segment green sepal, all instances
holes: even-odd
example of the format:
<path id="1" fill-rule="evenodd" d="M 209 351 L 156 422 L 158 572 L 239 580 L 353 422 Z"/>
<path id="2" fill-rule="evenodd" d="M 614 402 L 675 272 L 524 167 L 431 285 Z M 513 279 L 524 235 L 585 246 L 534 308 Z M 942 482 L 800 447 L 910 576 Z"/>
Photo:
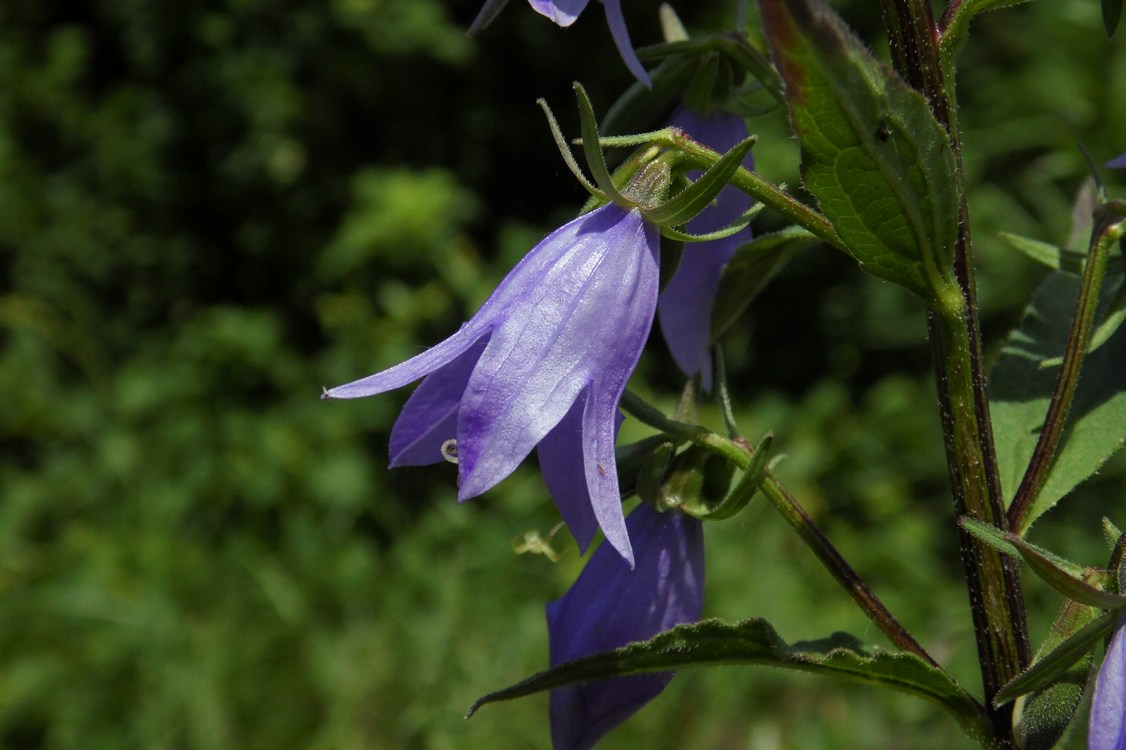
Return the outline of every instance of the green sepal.
<path id="1" fill-rule="evenodd" d="M 821 640 L 787 644 L 765 620 L 754 618 L 731 624 L 712 619 L 676 627 L 649 640 L 573 660 L 537 674 L 509 687 L 479 698 L 467 711 L 467 719 L 485 704 L 521 697 L 571 684 L 628 675 L 698 666 L 728 666 L 738 664 L 757 664 L 842 677 L 869 684 L 882 685 L 931 700 L 949 712 L 972 737 L 984 739 L 988 731 L 980 704 L 946 673 L 911 654 L 875 650 L 869 654 L 855 637 L 840 632 Z"/>
<path id="2" fill-rule="evenodd" d="M 703 234 L 695 234 L 683 232 L 672 227 L 661 227 L 661 234 L 670 239 L 682 242 L 705 242 L 727 238 L 745 229 L 755 217 L 765 207 L 762 203 L 757 203 L 732 223 L 720 229 Z"/>
<path id="3" fill-rule="evenodd" d="M 633 205 L 633 203 L 625 198 L 614 183 L 612 179 L 600 146 L 597 121 L 589 98 L 583 86 L 577 81 L 572 85 L 577 97 L 580 119 L 580 127 L 582 135 L 582 145 L 587 164 L 596 185 L 611 200 L 620 205 Z"/>
<path id="4" fill-rule="evenodd" d="M 747 154 L 757 141 L 757 137 L 753 135 L 737 144 L 695 181 L 679 193 L 655 208 L 642 208 L 642 212 L 649 221 L 665 227 L 682 225 L 708 207 L 728 183 L 732 176 L 740 167 Z"/>
<path id="5" fill-rule="evenodd" d="M 735 468 L 732 464 L 714 452 L 699 446 L 690 445 L 673 460 L 661 484 L 658 496 L 658 507 L 664 510 L 677 509 L 698 518 L 707 517 L 712 509 L 719 506 L 728 494 Z"/>
<path id="6" fill-rule="evenodd" d="M 977 520 L 963 517 L 960 523 L 967 532 L 1005 554 L 1022 557 L 1034 573 L 1062 595 L 1083 605 L 1105 609 L 1126 607 L 1126 597 L 1106 590 L 1108 583 L 1107 577 L 1089 568 L 1083 568 L 1027 541 L 1014 533 L 1001 530 Z M 1090 582 L 1090 580 L 1102 585 L 1097 586 Z"/>
<path id="7" fill-rule="evenodd" d="M 769 432 L 759 443 L 751 457 L 751 461 L 734 487 L 716 504 L 698 510 L 694 508 L 681 508 L 686 512 L 704 520 L 727 520 L 744 509 L 761 489 L 770 463 L 773 434 Z"/>
<path id="8" fill-rule="evenodd" d="M 1050 685 L 1067 672 L 1070 667 L 1092 651 L 1103 638 L 1112 631 L 1118 619 L 1117 613 L 1107 612 L 1099 615 L 1061 642 L 1000 690 L 994 700 L 995 705 L 1000 706 L 1020 696 Z"/>
<path id="9" fill-rule="evenodd" d="M 1046 684 L 1017 698 L 1014 708 L 1014 731 L 1023 750 L 1049 750 L 1057 746 L 1067 735 L 1082 700 L 1095 650 L 1090 649 L 1071 665 L 1064 668 Z M 1033 663 L 1039 662 L 1099 616 L 1099 610 L 1066 599 Z"/>
<path id="10" fill-rule="evenodd" d="M 822 241 L 801 227 L 790 227 L 779 232 L 759 236 L 739 247 L 723 272 L 713 308 L 711 325 L 712 339 L 717 340 L 726 333 L 775 274 L 780 269 L 798 252 Z"/>

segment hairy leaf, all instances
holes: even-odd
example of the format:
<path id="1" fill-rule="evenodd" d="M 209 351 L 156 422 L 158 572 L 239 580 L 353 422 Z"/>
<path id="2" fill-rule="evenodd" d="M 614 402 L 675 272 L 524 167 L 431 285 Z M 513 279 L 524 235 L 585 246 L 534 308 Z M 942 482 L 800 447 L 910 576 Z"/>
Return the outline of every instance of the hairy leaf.
<path id="1" fill-rule="evenodd" d="M 802 178 L 854 258 L 869 273 L 904 286 L 932 303 L 956 292 L 951 262 L 959 222 L 954 160 L 948 135 L 932 114 L 925 99 L 885 65 L 876 60 L 828 6 L 818 0 L 759 0 L 765 31 L 771 42 L 773 58 L 783 76 L 791 122 L 802 148 Z"/>
<path id="2" fill-rule="evenodd" d="M 1079 287 L 1078 277 L 1060 271 L 1051 275 L 1034 297 L 1018 329 L 1012 333 L 990 377 L 991 408 L 1004 496 L 1011 499 L 1021 480 L 1037 440 L 1057 376 L 1057 369 L 1042 365 L 1063 354 Z M 1091 476 L 1126 441 L 1126 331 L 1120 328 L 1086 358 L 1065 429 L 1049 475 L 1023 525 L 1025 529 L 1081 482 Z M 1105 319 L 1115 291 L 1110 285 L 1103 287 L 1098 318 Z"/>
<path id="3" fill-rule="evenodd" d="M 933 667 L 912 654 L 878 651 L 867 653 L 858 640 L 848 634 L 836 633 L 823 640 L 786 644 L 766 620 L 754 618 L 731 624 L 713 620 L 676 627 L 649 640 L 574 660 L 540 673 L 512 686 L 482 697 L 469 708 L 468 717 L 485 704 L 520 697 L 570 684 L 644 672 L 665 671 L 694 666 L 748 664 L 759 664 L 844 677 L 862 682 L 887 686 L 932 700 L 950 712 L 973 737 L 981 732 L 982 713 L 976 701 L 943 670 Z"/>

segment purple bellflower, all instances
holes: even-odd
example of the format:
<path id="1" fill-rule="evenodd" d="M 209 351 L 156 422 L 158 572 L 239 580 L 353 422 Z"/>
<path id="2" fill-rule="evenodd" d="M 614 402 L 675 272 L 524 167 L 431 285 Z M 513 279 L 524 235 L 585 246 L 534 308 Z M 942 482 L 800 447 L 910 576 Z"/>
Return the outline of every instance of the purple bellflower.
<path id="1" fill-rule="evenodd" d="M 602 0 L 608 25 L 618 51 L 630 72 L 648 88 L 652 88 L 652 83 L 633 48 L 621 8 L 621 0 Z M 571 26 L 588 4 L 589 0 L 529 0 L 530 6 L 537 12 L 564 28 Z M 474 21 L 469 28 L 469 35 L 475 34 L 489 24 L 507 4 L 509 0 L 486 0 Z"/>
<path id="2" fill-rule="evenodd" d="M 1126 153 L 1123 154 L 1107 162 L 1104 166 L 1107 168 L 1126 169 Z"/>
<path id="3" fill-rule="evenodd" d="M 661 293 L 658 304 L 659 325 L 676 365 L 689 377 L 700 374 L 703 390 L 710 391 L 712 386 L 711 315 L 723 269 L 733 256 L 738 246 L 751 240 L 750 226 L 728 237 L 686 246 L 674 274 Z M 683 106 L 672 115 L 671 125 L 681 128 L 696 141 L 723 154 L 748 137 L 748 129 L 742 117 L 720 112 L 705 116 Z M 686 232 L 701 234 L 717 231 L 735 222 L 749 210 L 754 200 L 748 195 L 729 185 L 720 192 L 714 203 L 688 222 Z M 753 170 L 753 156 L 748 152 L 743 165 Z M 695 181 L 700 174 L 690 172 L 688 176 Z"/>
<path id="4" fill-rule="evenodd" d="M 326 390 L 324 398 L 358 398 L 386 392 L 426 377 L 405 404 L 390 436 L 390 466 L 424 465 L 441 461 L 455 445 L 459 476 L 459 502 L 478 496 L 506 478 L 538 444 L 546 483 L 566 524 L 584 550 L 600 526 L 610 544 L 632 565 L 634 559 L 621 505 L 614 453 L 619 400 L 651 329 L 658 293 L 659 230 L 637 211 L 609 203 L 566 224 L 545 238 L 511 271 L 473 317 L 448 339 L 400 364 L 357 381 Z"/>
<path id="5" fill-rule="evenodd" d="M 1126 750 L 1126 626 L 1126 614 L 1119 618 L 1116 630 L 1111 640 L 1097 678 L 1089 721 L 1087 748 L 1091 750 Z"/>
<path id="6" fill-rule="evenodd" d="M 636 567 L 632 569 L 611 549 L 599 546 L 570 590 L 558 600 L 547 605 L 551 666 L 601 651 L 617 648 L 634 641 L 646 640 L 677 625 L 700 620 L 703 603 L 704 558 L 702 522 L 677 511 L 662 513 L 643 503 L 632 512 L 626 522 L 629 534 L 635 543 Z M 642 674 L 572 685 L 552 691 L 550 701 L 551 730 L 554 750 L 585 750 L 659 694 L 674 676 L 673 672 Z"/>

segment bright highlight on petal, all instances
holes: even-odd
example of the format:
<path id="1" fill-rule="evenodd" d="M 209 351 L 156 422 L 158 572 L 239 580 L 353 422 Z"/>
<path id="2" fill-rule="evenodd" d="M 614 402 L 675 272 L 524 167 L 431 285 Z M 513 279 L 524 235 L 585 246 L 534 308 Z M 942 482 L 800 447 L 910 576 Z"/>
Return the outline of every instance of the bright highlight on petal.
<path id="1" fill-rule="evenodd" d="M 378 394 L 426 377 L 404 408 L 391 435 L 391 463 L 395 466 L 434 463 L 443 460 L 442 445 L 456 439 L 459 473 L 459 501 L 478 496 L 508 476 L 533 449 L 542 444 L 558 452 L 549 482 L 555 501 L 581 543 L 589 543 L 594 519 L 620 554 L 632 563 L 614 461 L 617 403 L 638 360 L 652 324 L 658 292 L 659 230 L 643 220 L 639 212 L 609 204 L 574 220 L 546 237 L 511 271 L 477 313 L 450 338 L 411 359 L 382 372 L 326 391 L 325 398 L 355 398 Z M 576 491 L 574 478 L 559 482 L 558 477 L 585 477 L 585 492 Z M 548 438 L 566 420 L 564 428 Z"/>
<path id="2" fill-rule="evenodd" d="M 678 512 L 661 513 L 643 503 L 632 512 L 625 523 L 636 550 L 636 568 L 631 570 L 620 557 L 606 546 L 597 549 L 570 590 L 560 599 L 547 605 L 551 663 L 553 667 L 566 661 L 653 637 L 675 626 L 699 620 L 702 613 L 704 566 L 702 522 Z M 568 686 L 552 691 L 550 708 L 554 750 L 585 750 L 663 691 L 675 673 L 667 672 L 629 676 Z"/>
<path id="3" fill-rule="evenodd" d="M 740 245 L 751 240 L 751 231 L 749 227 L 723 239 L 686 245 L 676 271 L 662 292 L 658 304 L 660 329 L 675 362 L 688 378 L 700 373 L 703 390 L 710 391 L 712 386 L 711 315 L 723 270 Z M 747 122 L 741 117 L 721 112 L 703 116 L 686 107 L 682 107 L 673 114 L 670 124 L 680 128 L 701 144 L 723 154 L 748 137 Z M 719 194 L 715 202 L 687 224 L 687 231 L 694 234 L 704 234 L 724 228 L 743 216 L 751 208 L 752 198 L 728 185 Z M 743 165 L 753 170 L 753 157 L 748 154 Z M 700 173 L 690 174 L 690 179 L 696 179 Z"/>
<path id="4" fill-rule="evenodd" d="M 588 0 L 528 0 L 531 7 L 537 12 L 551 20 L 561 27 L 566 27 L 572 24 L 587 5 Z"/>

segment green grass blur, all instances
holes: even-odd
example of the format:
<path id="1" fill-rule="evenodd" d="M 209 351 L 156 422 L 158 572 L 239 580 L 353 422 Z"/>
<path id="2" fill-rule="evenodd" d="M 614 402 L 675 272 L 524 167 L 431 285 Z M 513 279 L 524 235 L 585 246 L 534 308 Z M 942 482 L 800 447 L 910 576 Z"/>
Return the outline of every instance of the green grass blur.
<path id="1" fill-rule="evenodd" d="M 571 80 L 580 78 L 603 110 L 629 81 L 596 8 L 563 33 L 516 1 L 477 41 L 465 38 L 475 0 L 339 0 L 305 5 L 272 0 L 41 2 L 0 3 L 0 749 L 190 749 L 549 748 L 545 696 L 488 707 L 468 723 L 461 717 L 473 699 L 543 668 L 548 656 L 542 605 L 564 592 L 582 566 L 572 545 L 559 563 L 513 552 L 511 540 L 534 528 L 544 534 L 559 520 L 533 465 L 523 468 L 486 496 L 458 507 L 452 466 L 387 471 L 387 434 L 407 392 L 354 402 L 321 403 L 319 389 L 382 369 L 449 335 L 542 234 L 573 213 L 583 196 L 556 154 L 534 98 L 545 95 L 575 133 Z M 975 653 L 960 573 L 922 314 L 913 300 L 822 247 L 795 260 L 726 342 L 741 425 L 750 437 L 776 432 L 783 477 L 872 586 L 931 651 L 976 691 Z M 993 13 L 974 25 L 959 83 L 987 345 L 995 351 L 1042 273 L 994 238 L 1003 229 L 1062 243 L 1084 165 L 1073 144 L 1079 138 L 1100 161 L 1126 150 L 1126 45 L 1105 40 L 1095 0 L 1058 0 Z M 605 748 L 969 748 L 954 722 L 914 698 L 757 667 L 685 671 L 659 699 L 606 740 Z M 729 523 L 708 525 L 708 616 L 769 618 L 791 642 L 846 630 L 877 646 L 885 643 L 768 507 L 753 507 Z M 1097 519 L 1123 510 L 1125 463 L 1119 459 L 1038 526 L 1034 539 L 1092 565 L 1104 563 Z M 796 152 L 778 111 L 753 122 L 759 167 L 770 179 L 797 184 Z M 638 370 L 637 388 L 670 407 L 680 386 L 657 339 Z M 878 4 L 854 0 L 833 4 L 878 47 Z M 657 41 L 656 3 L 625 3 L 637 44 Z M 1042 638 L 1059 599 L 1029 579 L 1034 639 Z M 689 26 L 728 17 L 733 2 L 680 3 Z"/>

